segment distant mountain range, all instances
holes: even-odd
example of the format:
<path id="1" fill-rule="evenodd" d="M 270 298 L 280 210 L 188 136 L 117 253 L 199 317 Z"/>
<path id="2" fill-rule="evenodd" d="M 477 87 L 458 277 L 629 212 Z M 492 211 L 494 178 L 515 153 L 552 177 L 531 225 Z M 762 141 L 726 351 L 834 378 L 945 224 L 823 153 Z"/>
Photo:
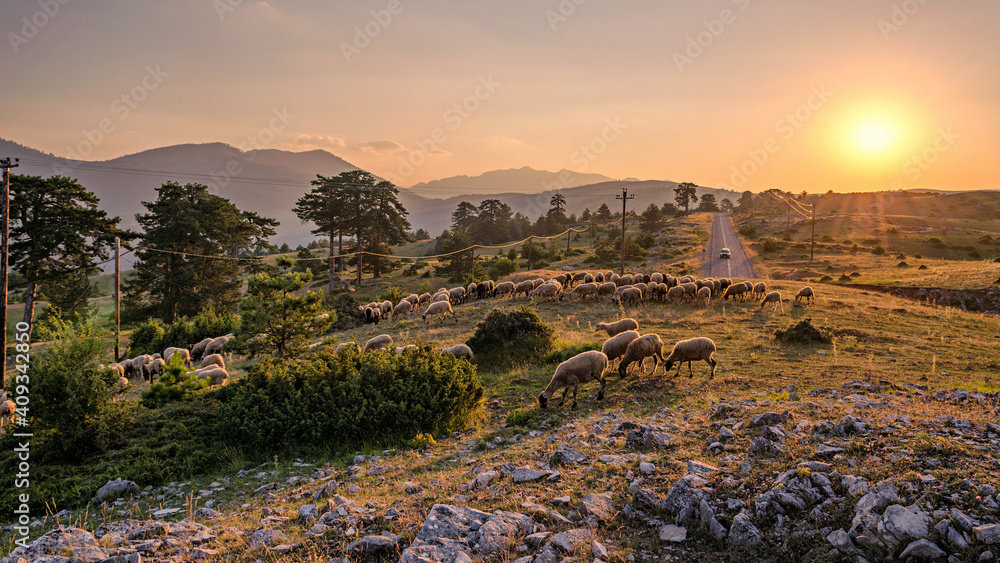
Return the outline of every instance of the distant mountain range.
<path id="1" fill-rule="evenodd" d="M 186 144 L 153 149 L 105 161 L 76 161 L 63 159 L 0 138 L 0 156 L 21 158 L 20 165 L 13 173 L 47 176 L 61 174 L 76 178 L 101 199 L 101 208 L 121 218 L 123 227 L 136 229 L 135 215 L 146 211 L 141 202 L 154 200 L 156 188 L 168 181 L 183 183 L 195 182 L 208 185 L 211 192 L 230 199 L 236 206 L 280 220 L 274 243 L 304 244 L 316 237 L 310 233 L 312 225 L 303 223 L 291 212 L 296 200 L 311 189 L 309 182 L 318 175 L 331 176 L 358 167 L 324 150 L 297 153 L 272 149 L 246 153 L 224 143 Z M 472 178 L 458 176 L 400 189 L 399 199 L 408 211 L 413 230 L 424 228 L 435 236 L 450 226 L 451 214 L 462 200 L 477 205 L 487 196 L 506 202 L 513 210 L 534 219 L 548 210 L 550 197 L 558 190 L 567 198 L 567 213 L 579 215 L 586 207 L 594 211 L 604 202 L 614 210 L 621 208 L 615 198 L 625 186 L 636 199 L 629 201 L 628 209 L 640 213 L 651 203 L 673 202 L 675 181 L 614 180 L 598 174 L 585 174 L 568 171 L 550 172 L 525 168 L 493 171 Z M 700 187 L 697 194 L 713 193 L 719 201 L 726 196 L 735 202 L 740 193 Z M 434 197 L 434 192 L 456 194 L 446 198 Z"/>

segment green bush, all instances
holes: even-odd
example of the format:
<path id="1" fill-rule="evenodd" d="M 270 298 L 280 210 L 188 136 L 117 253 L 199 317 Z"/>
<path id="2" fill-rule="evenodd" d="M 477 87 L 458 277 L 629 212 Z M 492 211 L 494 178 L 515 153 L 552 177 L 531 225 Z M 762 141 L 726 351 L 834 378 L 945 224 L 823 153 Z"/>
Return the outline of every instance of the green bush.
<path id="1" fill-rule="evenodd" d="M 555 330 L 544 323 L 535 310 L 523 305 L 517 308 L 494 308 L 477 326 L 474 335 L 466 342 L 477 356 L 477 363 L 481 366 L 495 366 L 501 369 L 514 364 L 539 361 L 553 348 Z"/>
<path id="2" fill-rule="evenodd" d="M 129 339 L 129 352 L 133 357 L 163 349 L 158 347 L 164 333 L 163 327 L 155 320 L 150 318 L 138 324 L 133 330 Z"/>
<path id="3" fill-rule="evenodd" d="M 656 244 L 655 236 L 650 233 L 642 233 L 636 237 L 635 241 L 640 247 L 647 250 L 652 247 Z"/>
<path id="4" fill-rule="evenodd" d="M 590 342 L 586 343 L 572 345 L 549 353 L 544 356 L 543 361 L 548 364 L 557 364 L 586 351 L 596 350 L 600 351 L 603 346 L 599 343 Z"/>
<path id="5" fill-rule="evenodd" d="M 757 229 L 757 225 L 754 223 L 747 223 L 740 226 L 738 232 L 745 237 L 752 239 L 756 237 L 758 232 Z"/>
<path id="6" fill-rule="evenodd" d="M 377 297 L 378 302 L 389 301 L 394 305 L 399 303 L 403 299 L 407 297 L 410 293 L 405 292 L 397 286 L 392 286 L 386 291 Z"/>
<path id="7" fill-rule="evenodd" d="M 238 331 L 240 324 L 240 318 L 236 313 L 219 311 L 214 305 L 209 305 L 201 310 L 193 319 L 183 317 L 164 328 L 152 319 L 148 319 L 135 327 L 129 340 L 129 353 L 132 357 L 142 354 L 161 352 L 168 347 L 186 347 L 207 338 L 213 338 Z"/>
<path id="8" fill-rule="evenodd" d="M 359 308 L 359 304 L 357 300 L 349 294 L 342 293 L 332 296 L 328 294 L 324 300 L 324 308 L 336 314 L 336 319 L 331 325 L 329 331 L 342 331 L 347 330 L 361 326 L 364 322 L 364 316 Z"/>
<path id="9" fill-rule="evenodd" d="M 763 252 L 775 252 L 781 249 L 783 246 L 780 241 L 770 237 L 764 237 L 760 242 L 760 247 Z"/>
<path id="10" fill-rule="evenodd" d="M 151 385 L 150 389 L 141 394 L 141 404 L 148 408 L 155 408 L 170 402 L 184 400 L 192 397 L 195 392 L 208 387 L 209 381 L 205 379 L 200 379 L 192 372 L 187 371 L 183 359 L 179 354 L 175 354 L 171 359 L 170 363 L 165 367 L 164 372 L 156 382 Z"/>
<path id="11" fill-rule="evenodd" d="M 248 377 L 220 389 L 218 435 L 235 447 L 247 447 L 259 452 L 280 453 L 299 449 L 381 442 L 408 442 L 421 433 L 442 433 L 464 428 L 481 404 L 483 389 L 472 363 L 439 353 L 429 346 L 423 346 L 416 352 L 398 356 L 390 353 L 360 353 L 353 350 L 339 354 L 324 350 L 309 358 L 292 360 L 267 357 L 249 369 Z"/>
<path id="12" fill-rule="evenodd" d="M 517 261 L 505 257 L 497 260 L 489 266 L 488 273 L 490 279 L 495 280 L 499 280 L 517 271 L 518 267 Z"/>

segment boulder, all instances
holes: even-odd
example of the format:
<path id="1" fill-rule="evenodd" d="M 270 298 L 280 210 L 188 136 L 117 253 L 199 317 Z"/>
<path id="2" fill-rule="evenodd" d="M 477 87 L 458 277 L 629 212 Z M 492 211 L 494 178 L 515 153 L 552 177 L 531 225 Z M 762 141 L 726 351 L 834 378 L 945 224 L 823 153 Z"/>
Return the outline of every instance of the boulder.
<path id="1" fill-rule="evenodd" d="M 977 526 L 973 528 L 973 532 L 978 541 L 984 544 L 1000 544 L 1000 524 L 989 525 Z"/>
<path id="2" fill-rule="evenodd" d="M 584 518 L 603 524 L 612 520 L 616 512 L 611 493 L 606 493 L 602 494 L 592 494 L 582 499 L 578 507 L 579 512 Z"/>
<path id="3" fill-rule="evenodd" d="M 108 482 L 97 491 L 96 496 L 97 501 L 113 500 L 119 497 L 138 495 L 140 489 L 135 482 L 124 480 L 118 478 Z"/>
<path id="4" fill-rule="evenodd" d="M 376 536 L 365 536 L 360 540 L 353 542 L 348 545 L 348 552 L 358 556 L 362 556 L 366 558 L 374 558 L 397 553 L 402 544 L 405 540 L 400 536 L 388 532 L 384 532 Z"/>
<path id="5" fill-rule="evenodd" d="M 900 560 L 906 560 L 910 557 L 921 559 L 938 559 L 946 557 L 947 553 L 945 552 L 932 542 L 926 539 L 922 539 L 911 542 L 900 555 Z"/>
<path id="6" fill-rule="evenodd" d="M 748 513 L 744 511 L 735 516 L 728 535 L 728 541 L 731 546 L 739 548 L 753 547 L 759 544 L 762 540 L 762 535 L 760 531 L 753 523 Z"/>
<path id="7" fill-rule="evenodd" d="M 687 532 L 686 528 L 673 525 L 664 525 L 659 528 L 659 537 L 661 541 L 672 542 L 681 542 L 686 540 Z"/>

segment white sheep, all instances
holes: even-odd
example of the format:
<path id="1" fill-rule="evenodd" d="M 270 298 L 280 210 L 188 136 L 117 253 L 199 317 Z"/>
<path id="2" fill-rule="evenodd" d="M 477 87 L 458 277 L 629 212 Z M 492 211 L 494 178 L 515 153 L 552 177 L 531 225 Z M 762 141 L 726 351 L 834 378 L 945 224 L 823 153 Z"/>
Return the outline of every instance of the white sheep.
<path id="1" fill-rule="evenodd" d="M 662 353 L 663 343 L 659 336 L 655 333 L 651 333 L 640 337 L 629 343 L 619 365 L 619 373 L 620 377 L 624 378 L 628 368 L 633 362 L 639 362 L 639 375 L 642 375 L 644 360 L 649 357 L 654 357 L 654 362 L 653 373 L 655 374 L 656 368 L 663 359 Z"/>
<path id="2" fill-rule="evenodd" d="M 421 306 L 430 303 L 432 297 L 429 293 L 425 292 L 419 296 L 417 305 Z"/>
<path id="3" fill-rule="evenodd" d="M 213 338 L 205 338 L 197 343 L 188 346 L 191 358 L 195 360 L 199 359 L 204 356 L 206 347 L 212 342 Z"/>
<path id="4" fill-rule="evenodd" d="M 413 344 L 411 344 L 401 347 L 397 347 L 395 350 L 395 354 L 398 355 L 402 355 L 405 351 L 410 350 L 418 350 L 417 346 Z"/>
<path id="5" fill-rule="evenodd" d="M 522 293 L 527 297 L 531 291 L 536 287 L 532 280 L 527 280 L 521 282 L 516 285 L 514 289 L 511 298 L 512 300 Z"/>
<path id="6" fill-rule="evenodd" d="M 422 319 L 428 324 L 428 316 L 441 315 L 441 323 L 443 324 L 445 316 L 450 315 L 454 316 L 454 314 L 451 303 L 447 301 L 442 301 L 433 303 L 426 308 L 422 315 Z"/>
<path id="7" fill-rule="evenodd" d="M 391 320 L 395 321 L 399 317 L 405 316 L 409 320 L 412 309 L 412 305 L 410 301 L 404 299 L 399 302 L 394 308 L 391 316 Z"/>
<path id="8" fill-rule="evenodd" d="M 166 363 L 161 357 L 150 361 L 143 365 L 142 369 L 145 380 L 146 378 L 151 384 L 153 381 L 155 376 L 162 375 Z"/>
<path id="9" fill-rule="evenodd" d="M 163 358 L 166 363 L 169 363 L 172 357 L 176 354 L 180 355 L 183 359 L 185 366 L 189 368 L 191 367 L 191 358 L 189 350 L 185 348 L 177 348 L 169 349 L 167 350 L 171 350 L 169 353 L 165 352 Z"/>
<path id="10" fill-rule="evenodd" d="M 419 297 L 416 293 L 412 293 L 404 299 L 409 302 L 410 302 L 411 306 L 411 307 L 415 308 L 418 306 L 419 302 Z"/>
<path id="11" fill-rule="evenodd" d="M 765 282 L 759 282 L 753 286 L 752 296 L 757 297 L 764 296 L 767 292 L 767 286 Z"/>
<path id="12" fill-rule="evenodd" d="M 506 281 L 497 284 L 494 291 L 495 295 L 502 296 L 513 292 L 516 286 L 512 283 L 514 282 Z"/>
<path id="13" fill-rule="evenodd" d="M 381 318 L 381 312 L 379 306 L 374 306 L 368 305 L 363 308 L 363 312 L 365 319 L 365 324 L 373 324 L 377 325 Z"/>
<path id="14" fill-rule="evenodd" d="M 638 322 L 632 318 L 625 318 L 618 321 L 609 323 L 605 322 L 598 323 L 595 328 L 595 331 L 603 331 L 607 333 L 609 337 L 613 337 L 625 331 L 638 329 Z"/>
<path id="15" fill-rule="evenodd" d="M 651 280 L 654 282 L 659 283 L 663 283 L 664 281 L 664 277 L 662 273 L 653 273 L 651 276 Z"/>
<path id="16" fill-rule="evenodd" d="M 724 293 L 724 300 L 728 300 L 731 296 L 734 300 L 738 298 L 742 301 L 744 300 L 747 292 L 747 289 L 745 285 L 741 283 L 737 284 L 731 285 L 730 284 Z"/>
<path id="17" fill-rule="evenodd" d="M 434 303 L 448 301 L 450 302 L 451 298 L 450 294 L 447 292 L 439 292 L 434 295 L 431 300 L 432 305 Z"/>
<path id="18" fill-rule="evenodd" d="M 223 349 L 232 337 L 227 335 L 225 336 L 221 336 L 214 339 L 206 346 L 204 354 L 208 355 L 216 353 L 221 353 Z"/>
<path id="19" fill-rule="evenodd" d="M 466 299 L 466 289 L 462 287 L 457 287 L 449 290 L 448 292 L 451 303 L 455 305 L 463 304 Z"/>
<path id="20" fill-rule="evenodd" d="M 226 369 L 225 361 L 221 354 L 212 354 L 207 356 L 202 359 L 199 365 L 199 370 L 213 365 Z"/>
<path id="21" fill-rule="evenodd" d="M 639 333 L 635 330 L 626 330 L 608 339 L 603 343 L 601 351 L 605 354 L 610 362 L 622 357 L 625 353 L 629 344 L 640 337 Z"/>
<path id="22" fill-rule="evenodd" d="M 807 304 L 815 299 L 814 290 L 809 286 L 801 288 L 794 297 L 796 302 L 801 298 L 806 300 Z"/>
<path id="23" fill-rule="evenodd" d="M 16 412 L 16 406 L 13 400 L 4 400 L 0 402 L 0 427 L 1 429 L 6 422 L 11 422 Z"/>
<path id="24" fill-rule="evenodd" d="M 586 351 L 563 362 L 558 365 L 548 385 L 538 397 L 539 404 L 542 409 L 546 409 L 553 394 L 561 388 L 565 388 L 559 406 L 564 403 L 570 387 L 573 387 L 573 398 L 572 409 L 577 407 L 577 393 L 579 384 L 595 380 L 600 382 L 600 388 L 596 400 L 603 400 L 606 382 L 603 376 L 608 364 L 608 357 L 601 352 L 593 351 Z"/>
<path id="25" fill-rule="evenodd" d="M 717 349 L 715 343 L 710 338 L 702 337 L 697 337 L 691 339 L 679 341 L 674 346 L 671 352 L 665 360 L 665 372 L 671 369 L 674 362 L 678 362 L 678 367 L 677 372 L 674 377 L 678 375 L 684 362 L 687 362 L 689 366 L 689 377 L 693 377 L 691 365 L 693 361 L 705 360 L 711 367 L 710 379 L 714 377 L 717 363 L 712 356 Z"/>
<path id="26" fill-rule="evenodd" d="M 378 350 L 392 345 L 393 341 L 392 337 L 386 334 L 381 334 L 370 339 L 363 345 L 363 351 L 365 352 Z"/>
<path id="27" fill-rule="evenodd" d="M 643 296 L 641 290 L 635 287 L 630 287 L 623 290 L 619 296 L 612 298 L 613 302 L 620 304 L 628 303 L 637 304 L 643 304 Z"/>
<path id="28" fill-rule="evenodd" d="M 694 280 L 693 276 L 689 275 L 684 275 L 686 276 L 683 276 L 678 280 L 680 284 L 689 283 L 694 281 Z"/>
<path id="29" fill-rule="evenodd" d="M 479 298 L 478 291 L 478 284 L 474 282 L 469 284 L 466 290 L 466 296 L 470 298 Z"/>
<path id="30" fill-rule="evenodd" d="M 559 296 L 560 288 L 557 281 L 552 283 L 547 283 L 540 285 L 531 291 L 530 296 L 533 297 L 545 297 L 550 300 L 554 299 L 558 294 Z"/>
<path id="31" fill-rule="evenodd" d="M 608 281 L 601 283 L 598 287 L 598 298 L 612 295 L 616 292 L 617 286 L 614 282 Z"/>
<path id="32" fill-rule="evenodd" d="M 138 375 L 144 377 L 143 369 L 146 364 L 154 359 L 151 355 L 146 354 L 135 357 L 131 361 L 131 373 L 134 375 Z M 128 370 L 126 370 L 126 375 L 129 376 Z"/>
<path id="33" fill-rule="evenodd" d="M 762 311 L 767 304 L 774 304 L 773 309 L 777 309 L 780 308 L 783 313 L 783 306 L 780 291 L 773 291 L 768 293 L 761 302 Z"/>
<path id="34" fill-rule="evenodd" d="M 582 283 L 578 285 L 568 294 L 571 301 L 574 295 L 580 296 L 581 300 L 585 300 L 587 296 L 591 296 L 596 300 L 598 293 L 599 287 L 596 283 L 591 282 L 587 283 Z"/>
<path id="35" fill-rule="evenodd" d="M 457 358 L 464 358 L 471 362 L 474 357 L 471 348 L 465 344 L 459 344 L 445 348 L 440 353 L 451 355 Z"/>
<path id="36" fill-rule="evenodd" d="M 225 369 L 217 366 L 212 366 L 197 370 L 193 373 L 200 379 L 207 379 L 210 386 L 223 385 L 228 381 L 229 375 Z"/>
<path id="37" fill-rule="evenodd" d="M 695 301 L 704 301 L 705 307 L 709 306 L 712 293 L 712 288 L 705 286 L 698 290 L 696 296 Z"/>
<path id="38" fill-rule="evenodd" d="M 667 293 L 667 300 L 669 304 L 673 304 L 677 301 L 683 299 L 686 294 L 685 288 L 678 286 L 674 286 L 669 289 Z"/>
<path id="39" fill-rule="evenodd" d="M 697 284 L 690 282 L 685 282 L 678 286 L 683 288 L 685 292 L 685 297 L 689 297 L 689 301 L 694 299 L 696 295 L 698 288 Z"/>

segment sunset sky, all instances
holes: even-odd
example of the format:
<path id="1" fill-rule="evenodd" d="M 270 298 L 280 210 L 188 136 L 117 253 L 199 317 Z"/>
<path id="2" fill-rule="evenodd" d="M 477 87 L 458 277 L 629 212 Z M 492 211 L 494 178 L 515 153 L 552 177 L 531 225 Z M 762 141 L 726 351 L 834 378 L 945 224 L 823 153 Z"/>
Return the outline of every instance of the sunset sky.
<path id="1" fill-rule="evenodd" d="M 836 2 L 725 0 L 706 1 L 508 0 L 503 2 L 383 0 L 367 2 L 216 0 L 125 1 L 7 0 L 0 5 L 2 94 L 0 137 L 63 157 L 103 160 L 165 145 L 221 141 L 245 149 L 264 147 L 298 151 L 324 149 L 403 186 L 454 175 L 521 167 L 601 173 L 611 177 L 689 181 L 706 186 L 757 190 L 858 191 L 897 188 L 1000 189 L 1000 4 L 996 0 L 924 1 L 843 0 Z"/>

